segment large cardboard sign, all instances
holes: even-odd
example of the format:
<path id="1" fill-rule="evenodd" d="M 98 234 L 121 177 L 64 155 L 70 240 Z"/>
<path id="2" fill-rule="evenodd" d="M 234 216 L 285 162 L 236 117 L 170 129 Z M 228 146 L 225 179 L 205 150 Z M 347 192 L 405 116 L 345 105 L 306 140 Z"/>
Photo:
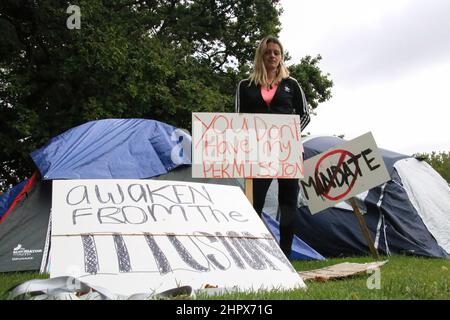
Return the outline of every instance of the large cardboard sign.
<path id="1" fill-rule="evenodd" d="M 389 174 L 371 133 L 369 132 L 355 139 L 338 146 L 305 161 L 305 175 L 304 179 L 300 180 L 300 186 L 306 198 L 310 210 L 312 214 L 316 213 L 346 199 L 384 183 L 390 180 Z"/>
<path id="2" fill-rule="evenodd" d="M 300 120 L 298 115 L 218 113 L 192 113 L 193 145 L 193 164 L 192 173 L 193 177 L 210 178 L 229 178 L 233 177 L 250 178 L 303 178 L 303 164 L 301 144 Z"/>
<path id="3" fill-rule="evenodd" d="M 62 180 L 53 182 L 52 221 L 52 236 L 50 268 L 51 277 L 69 275 L 91 284 L 107 288 L 118 294 L 161 291 L 183 285 L 191 285 L 195 290 L 209 285 L 223 287 L 237 287 L 243 290 L 251 290 L 277 288 L 286 289 L 304 287 L 304 283 L 288 261 L 263 223 L 247 200 L 239 187 L 174 181 L 148 180 Z"/>

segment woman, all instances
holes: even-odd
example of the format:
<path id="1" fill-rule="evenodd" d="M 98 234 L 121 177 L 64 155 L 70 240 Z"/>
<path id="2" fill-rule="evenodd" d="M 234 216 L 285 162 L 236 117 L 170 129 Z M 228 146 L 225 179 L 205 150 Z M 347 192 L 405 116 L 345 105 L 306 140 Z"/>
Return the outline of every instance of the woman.
<path id="1" fill-rule="evenodd" d="M 251 113 L 299 114 L 302 132 L 310 120 L 305 95 L 302 89 L 296 80 L 289 76 L 289 72 L 284 63 L 284 55 L 282 43 L 276 37 L 268 36 L 261 40 L 255 54 L 253 70 L 249 78 L 241 81 L 238 86 L 236 96 L 236 112 Z M 278 200 L 281 213 L 280 224 L 280 246 L 285 255 L 289 258 L 294 234 L 293 225 L 293 219 L 296 211 L 298 192 L 299 192 L 298 179 L 278 179 L 279 190 Z M 272 179 L 253 179 L 253 189 L 254 209 L 261 216 L 267 192 Z"/>

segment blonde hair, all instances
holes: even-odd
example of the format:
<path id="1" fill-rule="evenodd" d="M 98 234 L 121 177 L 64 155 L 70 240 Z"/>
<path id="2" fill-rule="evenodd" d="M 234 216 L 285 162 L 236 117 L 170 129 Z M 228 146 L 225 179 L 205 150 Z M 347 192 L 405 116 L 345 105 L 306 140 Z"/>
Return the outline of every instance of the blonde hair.
<path id="1" fill-rule="evenodd" d="M 270 84 L 268 82 L 267 71 L 264 64 L 263 57 L 269 43 L 273 43 L 279 45 L 281 52 L 281 58 L 280 63 L 277 68 L 277 72 L 274 81 L 275 83 L 279 83 L 283 79 L 289 77 L 289 72 L 287 68 L 284 63 L 284 50 L 282 45 L 280 41 L 275 37 L 271 36 L 267 36 L 261 40 L 257 49 L 256 49 L 253 68 L 252 72 L 249 78 L 251 84 L 253 81 L 256 85 L 267 86 Z"/>

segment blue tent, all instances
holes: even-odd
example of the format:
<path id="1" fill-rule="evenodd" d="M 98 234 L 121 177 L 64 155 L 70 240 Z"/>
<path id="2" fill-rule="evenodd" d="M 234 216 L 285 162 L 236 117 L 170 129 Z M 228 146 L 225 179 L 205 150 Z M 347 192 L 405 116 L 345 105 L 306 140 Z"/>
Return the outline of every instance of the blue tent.
<path id="1" fill-rule="evenodd" d="M 146 178 L 164 174 L 182 164 L 191 164 L 190 152 L 183 155 L 183 145 L 190 145 L 190 136 L 183 131 L 172 126 L 157 121 L 141 119 L 107 119 L 105 120 L 92 121 L 69 130 L 51 139 L 47 145 L 33 152 L 31 156 L 45 180 L 61 179 L 98 179 L 119 178 L 137 179 Z"/>

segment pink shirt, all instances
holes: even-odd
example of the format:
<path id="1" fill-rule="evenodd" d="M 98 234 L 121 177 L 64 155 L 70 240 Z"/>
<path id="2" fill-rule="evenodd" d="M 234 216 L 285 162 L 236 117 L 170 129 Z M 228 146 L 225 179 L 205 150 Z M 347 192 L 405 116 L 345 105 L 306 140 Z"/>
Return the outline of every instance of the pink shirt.
<path id="1" fill-rule="evenodd" d="M 274 84 L 272 87 L 272 89 L 270 89 L 267 87 L 262 87 L 261 85 L 261 94 L 263 98 L 263 99 L 266 103 L 268 107 L 269 106 L 273 98 L 278 87 L 278 84 Z"/>

